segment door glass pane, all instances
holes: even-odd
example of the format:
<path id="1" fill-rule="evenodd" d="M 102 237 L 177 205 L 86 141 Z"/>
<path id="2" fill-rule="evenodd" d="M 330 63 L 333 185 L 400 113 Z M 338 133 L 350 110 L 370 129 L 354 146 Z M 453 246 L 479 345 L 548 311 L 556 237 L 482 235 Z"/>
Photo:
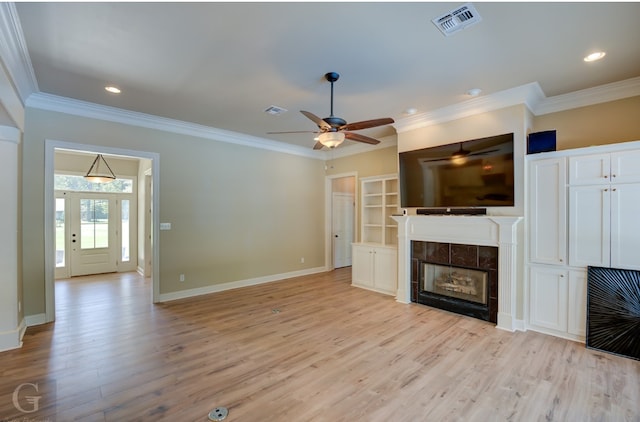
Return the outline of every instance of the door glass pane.
<path id="1" fill-rule="evenodd" d="M 54 190 L 77 191 L 105 192 L 122 193 L 133 193 L 133 179 L 129 179 L 120 177 L 112 182 L 108 183 L 93 183 L 89 181 L 82 176 L 74 175 L 54 174 Z"/>
<path id="2" fill-rule="evenodd" d="M 56 239 L 56 255 L 55 257 L 56 267 L 65 267 L 65 198 L 56 198 L 55 203 L 55 217 Z"/>
<path id="3" fill-rule="evenodd" d="M 107 248 L 109 244 L 108 234 L 109 235 L 108 219 L 109 215 L 109 201 L 106 199 L 80 199 L 80 205 L 81 227 L 81 249 Z"/>
<path id="4" fill-rule="evenodd" d="M 130 200 L 121 200 L 121 229 L 122 247 L 121 262 L 129 262 L 130 258 L 130 239 L 129 241 L 130 233 L 129 222 L 130 204 Z"/>

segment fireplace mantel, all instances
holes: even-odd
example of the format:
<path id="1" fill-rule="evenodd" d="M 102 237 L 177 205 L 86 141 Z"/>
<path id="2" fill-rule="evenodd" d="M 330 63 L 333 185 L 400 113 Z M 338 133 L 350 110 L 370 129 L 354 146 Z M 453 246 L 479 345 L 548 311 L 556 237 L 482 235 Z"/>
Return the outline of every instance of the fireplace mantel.
<path id="1" fill-rule="evenodd" d="M 490 246 L 497 246 L 499 263 L 498 276 L 498 310 L 497 327 L 510 331 L 516 331 L 516 284 L 518 279 L 517 262 L 517 226 L 523 217 L 515 216 L 436 216 L 418 215 L 416 216 L 395 216 L 391 217 L 398 223 L 398 286 L 396 300 L 403 303 L 410 303 L 411 273 L 411 240 Z"/>

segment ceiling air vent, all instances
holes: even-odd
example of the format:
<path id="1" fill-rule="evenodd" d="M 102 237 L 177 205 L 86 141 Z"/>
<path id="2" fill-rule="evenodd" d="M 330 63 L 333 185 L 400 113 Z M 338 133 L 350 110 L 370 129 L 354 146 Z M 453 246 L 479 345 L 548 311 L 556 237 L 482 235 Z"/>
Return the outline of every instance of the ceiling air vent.
<path id="1" fill-rule="evenodd" d="M 458 31 L 477 23 L 481 21 L 482 19 L 475 8 L 471 3 L 467 3 L 443 15 L 432 20 L 432 21 L 445 36 L 449 36 Z"/>
<path id="2" fill-rule="evenodd" d="M 276 105 L 272 105 L 270 106 L 263 111 L 266 113 L 272 115 L 278 115 L 287 112 L 287 110 L 281 107 L 275 106 Z"/>

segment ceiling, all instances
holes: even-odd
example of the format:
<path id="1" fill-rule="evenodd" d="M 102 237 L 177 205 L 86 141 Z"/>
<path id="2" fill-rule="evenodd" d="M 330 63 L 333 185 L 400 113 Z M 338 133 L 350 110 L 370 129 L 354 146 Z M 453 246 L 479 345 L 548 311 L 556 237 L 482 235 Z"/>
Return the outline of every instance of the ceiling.
<path id="1" fill-rule="evenodd" d="M 323 75 L 333 70 L 341 75 L 334 87 L 334 114 L 350 122 L 385 117 L 401 122 L 410 107 L 423 114 L 469 100 L 468 89 L 482 88 L 481 97 L 537 81 L 547 98 L 640 76 L 640 3 L 544 3 L 472 3 L 483 20 L 450 36 L 444 36 L 431 20 L 464 4 L 416 2 L 400 3 L 276 2 L 188 3 L 35 3 L 15 3 L 40 92 L 208 126 L 311 148 L 313 133 L 268 135 L 272 131 L 314 131 L 317 126 L 298 111 L 307 110 L 323 118 L 330 115 L 330 86 Z M 395 133 L 393 125 L 378 129 L 368 129 L 359 133 L 379 137 Z M 596 50 L 606 50 L 605 59 L 585 64 L 583 57 Z M 263 111 L 273 105 L 289 110 L 284 114 L 272 116 Z M 115 85 L 123 90 L 118 96 L 104 91 L 105 85 Z"/>

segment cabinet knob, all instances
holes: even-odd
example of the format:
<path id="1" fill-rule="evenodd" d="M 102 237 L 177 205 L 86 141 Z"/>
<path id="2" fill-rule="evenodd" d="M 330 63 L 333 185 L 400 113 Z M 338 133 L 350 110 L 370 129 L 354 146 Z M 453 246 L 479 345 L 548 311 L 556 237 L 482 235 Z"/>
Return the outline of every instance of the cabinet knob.
<path id="1" fill-rule="evenodd" d="M 612 174 L 612 178 L 615 177 L 617 176 L 614 174 Z"/>
<path id="2" fill-rule="evenodd" d="M 608 179 L 608 175 L 604 175 L 605 180 L 607 177 Z"/>
<path id="3" fill-rule="evenodd" d="M 618 190 L 616 188 L 612 188 L 612 191 L 616 192 L 614 191 Z"/>
<path id="4" fill-rule="evenodd" d="M 608 191 L 608 188 L 603 190 L 606 192 Z"/>

